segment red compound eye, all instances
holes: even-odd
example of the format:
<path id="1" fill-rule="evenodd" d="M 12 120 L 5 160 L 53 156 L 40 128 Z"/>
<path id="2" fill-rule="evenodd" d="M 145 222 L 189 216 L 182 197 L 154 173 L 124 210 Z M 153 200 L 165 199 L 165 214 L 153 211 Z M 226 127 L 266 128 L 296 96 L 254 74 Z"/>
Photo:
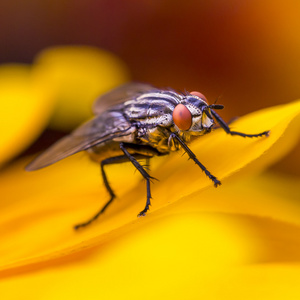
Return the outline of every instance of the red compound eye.
<path id="1" fill-rule="evenodd" d="M 187 130 L 191 127 L 192 123 L 192 117 L 191 113 L 187 108 L 187 107 L 182 104 L 178 104 L 175 108 L 173 112 L 173 120 L 179 129 L 183 130 Z"/>
<path id="2" fill-rule="evenodd" d="M 201 93 L 196 91 L 194 91 L 189 94 L 196 96 L 197 96 L 206 101 L 207 101 L 206 97 Z"/>

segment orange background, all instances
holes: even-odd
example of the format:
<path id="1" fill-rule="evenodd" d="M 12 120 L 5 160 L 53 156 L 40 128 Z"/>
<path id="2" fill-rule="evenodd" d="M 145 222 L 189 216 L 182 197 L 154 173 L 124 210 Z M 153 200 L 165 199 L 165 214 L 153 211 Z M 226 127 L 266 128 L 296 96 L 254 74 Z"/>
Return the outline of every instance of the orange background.
<path id="1" fill-rule="evenodd" d="M 11 62 L 23 62 L 30 63 L 38 52 L 51 45 L 82 44 L 95 46 L 111 51 L 122 59 L 128 65 L 134 80 L 149 82 L 160 87 L 171 87 L 181 90 L 201 90 L 211 102 L 220 97 L 219 102 L 225 104 L 226 110 L 221 113 L 226 120 L 261 108 L 292 101 L 299 98 L 300 92 L 299 76 L 300 72 L 300 2 L 296 0 L 274 1 L 263 1 L 217 0 L 213 1 L 135 0 L 42 0 L 14 0 L 0 4 L 0 63 Z M 280 169 L 296 173 L 295 162 L 300 160 L 296 158 L 299 146 L 292 155 L 292 163 L 286 159 L 281 162 Z"/>

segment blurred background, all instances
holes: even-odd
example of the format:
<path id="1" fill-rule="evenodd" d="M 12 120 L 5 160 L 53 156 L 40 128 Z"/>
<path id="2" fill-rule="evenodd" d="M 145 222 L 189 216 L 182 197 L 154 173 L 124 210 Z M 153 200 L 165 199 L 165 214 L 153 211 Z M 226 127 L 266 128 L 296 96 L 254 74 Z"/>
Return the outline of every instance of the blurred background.
<path id="1" fill-rule="evenodd" d="M 101 48 L 112 53 L 122 60 L 129 70 L 130 79 L 150 83 L 159 87 L 170 87 L 180 90 L 199 90 L 213 103 L 216 99 L 227 107 L 221 114 L 227 120 L 266 107 L 287 103 L 300 98 L 300 2 L 296 0 L 275 1 L 243 0 L 182 1 L 172 0 L 10 0 L 0 2 L 0 63 L 16 62 L 21 63 L 32 63 L 38 53 L 48 47 L 60 45 L 87 45 Z M 282 171 L 299 174 L 299 146 L 291 155 L 274 167 Z M 25 154 L 32 153 L 46 146 L 60 135 L 51 133 L 51 139 L 47 139 L 48 130 Z"/>

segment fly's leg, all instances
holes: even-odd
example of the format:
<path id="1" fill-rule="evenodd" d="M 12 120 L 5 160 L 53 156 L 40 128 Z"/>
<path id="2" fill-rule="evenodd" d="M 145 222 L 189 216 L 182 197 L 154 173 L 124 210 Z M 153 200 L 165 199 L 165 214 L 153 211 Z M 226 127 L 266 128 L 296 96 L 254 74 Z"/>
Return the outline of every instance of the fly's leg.
<path id="1" fill-rule="evenodd" d="M 90 219 L 87 222 L 81 223 L 73 227 L 77 230 L 82 227 L 84 227 L 88 225 L 94 221 L 106 210 L 108 206 L 112 203 L 116 196 L 113 191 L 109 184 L 104 168 L 105 165 L 113 164 L 117 164 L 128 161 L 127 157 L 125 155 L 121 155 L 123 156 L 120 156 L 108 158 L 102 161 L 100 167 L 101 165 L 101 172 L 104 184 L 110 196 L 110 200 L 101 208 L 101 210 Z"/>
<path id="2" fill-rule="evenodd" d="M 186 144 L 181 139 L 177 134 L 173 133 L 171 133 L 170 137 L 173 138 L 174 138 L 178 141 L 181 146 L 189 156 L 201 169 L 206 175 L 210 179 L 214 182 L 214 186 L 216 187 L 222 184 L 221 183 L 215 176 L 214 176 L 208 171 L 204 165 L 200 163 L 196 156 Z"/>
<path id="3" fill-rule="evenodd" d="M 150 199 L 153 197 L 151 197 L 150 186 L 150 180 L 154 178 L 149 175 L 145 170 L 141 164 L 137 161 L 135 157 L 128 152 L 125 145 L 122 143 L 120 143 L 120 147 L 121 149 L 130 161 L 146 180 L 147 194 L 146 204 L 144 209 L 138 214 L 138 217 L 143 216 L 145 216 L 147 211 L 149 210 L 149 206 L 151 205 Z"/>
<path id="4" fill-rule="evenodd" d="M 256 137 L 269 136 L 270 131 L 266 131 L 256 134 L 247 134 L 239 132 L 233 131 L 231 131 L 229 127 L 223 119 L 212 109 L 211 108 L 211 112 L 213 116 L 226 133 L 232 135 L 236 135 L 244 137 Z"/>
<path id="5" fill-rule="evenodd" d="M 86 226 L 90 224 L 94 221 L 106 210 L 108 206 L 112 203 L 116 196 L 109 184 L 104 168 L 105 165 L 116 164 L 122 163 L 130 161 L 142 175 L 146 179 L 147 187 L 147 199 L 145 208 L 137 216 L 144 216 L 149 209 L 151 196 L 150 187 L 150 180 L 154 178 L 149 175 L 140 164 L 136 159 L 145 159 L 149 160 L 151 156 L 150 157 L 146 155 L 140 154 L 132 155 L 127 151 L 126 146 L 122 143 L 120 143 L 120 147 L 124 154 L 124 155 L 108 158 L 101 162 L 101 172 L 103 179 L 104 184 L 106 188 L 109 193 L 110 197 L 109 201 L 103 206 L 99 212 L 95 214 L 92 218 L 85 222 L 74 226 L 74 229 L 78 229 Z M 148 154 L 151 154 L 150 149 Z"/>

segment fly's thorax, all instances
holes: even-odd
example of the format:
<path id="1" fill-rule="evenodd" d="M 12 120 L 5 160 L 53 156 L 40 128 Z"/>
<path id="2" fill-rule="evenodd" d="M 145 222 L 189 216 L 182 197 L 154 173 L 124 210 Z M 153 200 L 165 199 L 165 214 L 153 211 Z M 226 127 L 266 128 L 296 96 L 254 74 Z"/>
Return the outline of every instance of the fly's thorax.
<path id="1" fill-rule="evenodd" d="M 154 91 L 146 93 L 139 95 L 136 99 L 129 100 L 124 103 L 124 112 L 127 118 L 132 122 L 136 122 L 140 128 L 153 128 L 158 126 L 167 127 L 172 126 L 173 122 L 172 114 L 174 109 L 180 102 L 183 96 L 173 91 L 154 90 Z"/>

